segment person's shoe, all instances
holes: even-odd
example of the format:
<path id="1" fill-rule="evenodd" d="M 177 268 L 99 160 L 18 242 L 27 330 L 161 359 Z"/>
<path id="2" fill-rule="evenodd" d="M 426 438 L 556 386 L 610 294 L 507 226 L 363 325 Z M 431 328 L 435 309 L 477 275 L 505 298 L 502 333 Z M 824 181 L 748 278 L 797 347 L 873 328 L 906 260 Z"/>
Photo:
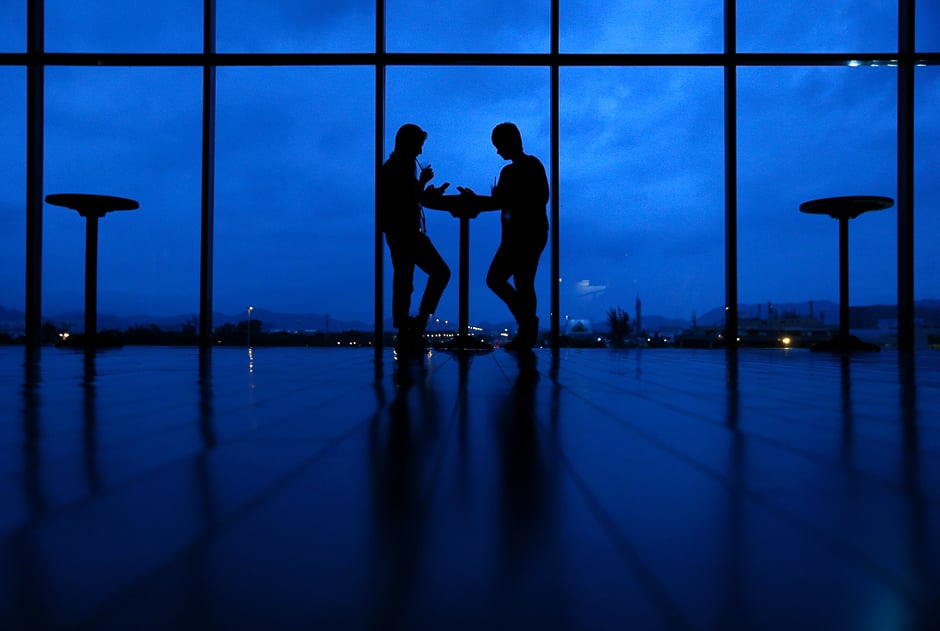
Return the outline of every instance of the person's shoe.
<path id="1" fill-rule="evenodd" d="M 406 326 L 400 329 L 395 341 L 395 350 L 401 352 L 421 352 L 427 348 L 427 341 L 424 336 L 424 330 L 420 323 L 420 318 L 417 319 L 409 317 Z"/>
<path id="2" fill-rule="evenodd" d="M 527 341 L 528 345 L 527 348 L 531 348 L 535 346 L 538 340 L 539 334 L 539 318 L 534 316 L 533 317 L 529 325 Z"/>
<path id="3" fill-rule="evenodd" d="M 408 329 L 401 329 L 395 339 L 394 344 L 395 351 L 399 353 L 416 353 L 424 350 L 423 340 L 415 336 L 413 332 Z"/>
<path id="4" fill-rule="evenodd" d="M 518 329 L 516 337 L 502 347 L 507 350 L 526 350 L 534 347 L 538 339 L 538 331 L 539 319 L 534 317 L 526 324 L 521 324 Z"/>

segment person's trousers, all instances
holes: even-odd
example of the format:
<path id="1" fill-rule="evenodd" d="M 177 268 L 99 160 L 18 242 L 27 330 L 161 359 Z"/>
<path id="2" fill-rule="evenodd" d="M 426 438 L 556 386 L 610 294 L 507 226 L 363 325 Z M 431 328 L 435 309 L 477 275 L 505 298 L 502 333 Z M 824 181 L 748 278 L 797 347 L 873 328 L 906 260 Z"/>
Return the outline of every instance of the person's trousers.
<path id="1" fill-rule="evenodd" d="M 393 326 L 399 330 L 407 325 L 414 286 L 414 271 L 416 266 L 429 276 L 419 306 L 419 316 L 428 316 L 436 311 L 440 299 L 451 275 L 449 268 L 426 234 L 417 233 L 405 235 L 386 234 L 386 240 L 390 250 L 393 269 L 393 282 L 392 305 Z"/>
<path id="2" fill-rule="evenodd" d="M 503 238 L 489 268 L 486 279 L 487 285 L 508 307 L 518 324 L 525 326 L 530 325 L 536 316 L 537 302 L 535 287 L 535 278 L 540 257 L 547 242 L 547 231 L 522 238 Z M 509 278 L 513 278 L 513 284 L 509 284 Z"/>

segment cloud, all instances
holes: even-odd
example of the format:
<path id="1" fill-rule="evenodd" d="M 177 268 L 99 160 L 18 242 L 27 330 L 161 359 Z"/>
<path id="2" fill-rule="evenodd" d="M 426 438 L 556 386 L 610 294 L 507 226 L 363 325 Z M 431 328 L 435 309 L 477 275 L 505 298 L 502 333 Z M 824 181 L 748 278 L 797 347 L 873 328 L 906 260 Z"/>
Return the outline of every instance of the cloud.
<path id="1" fill-rule="evenodd" d="M 162 0 L 158 2 L 139 3 L 122 0 L 45 0 L 44 10 L 46 26 L 45 44 L 48 51 L 91 52 L 194 52 L 202 50 L 202 15 L 201 4 L 197 8 L 190 0 Z"/>
<path id="2" fill-rule="evenodd" d="M 219 3 L 217 18 L 217 44 L 219 52 L 354 52 L 375 51 L 375 3 L 367 0 L 346 0 L 342 2 L 297 0 L 281 0 L 277 2 L 258 2 L 254 0 L 230 0 Z"/>
<path id="3" fill-rule="evenodd" d="M 738 51 L 795 52 L 837 52 L 854 50 L 883 51 L 897 49 L 897 5 L 893 3 L 870 3 L 863 0 L 831 0 L 827 2 L 806 3 L 799 0 L 780 0 L 769 10 L 763 3 L 738 3 Z"/>
<path id="4" fill-rule="evenodd" d="M 566 52 L 652 52 L 656 53 L 675 52 L 719 52 L 723 45 L 721 3 L 710 0 L 648 0 L 644 1 L 620 0 L 600 3 L 583 0 L 574 0 L 561 3 L 561 51 Z"/>
<path id="5" fill-rule="evenodd" d="M 465 0 L 433 4 L 418 0 L 393 0 L 387 3 L 386 18 L 387 50 L 417 52 L 548 52 L 550 44 L 550 17 L 549 4 L 541 0 L 519 0 L 512 2 L 497 0 Z"/>

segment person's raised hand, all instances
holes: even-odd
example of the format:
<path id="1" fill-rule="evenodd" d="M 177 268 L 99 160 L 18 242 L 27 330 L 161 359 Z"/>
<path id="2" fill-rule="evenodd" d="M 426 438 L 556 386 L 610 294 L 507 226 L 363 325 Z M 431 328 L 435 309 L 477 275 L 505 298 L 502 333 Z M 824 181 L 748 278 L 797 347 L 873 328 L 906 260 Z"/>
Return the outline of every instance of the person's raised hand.
<path id="1" fill-rule="evenodd" d="M 450 182 L 446 182 L 441 185 L 442 186 L 436 187 L 432 184 L 425 189 L 425 193 L 440 196 L 444 194 L 444 193 L 450 185 Z"/>
<path id="2" fill-rule="evenodd" d="M 428 182 L 434 177 L 434 173 L 433 169 L 429 163 L 421 168 L 419 177 L 419 181 L 422 186 Z"/>

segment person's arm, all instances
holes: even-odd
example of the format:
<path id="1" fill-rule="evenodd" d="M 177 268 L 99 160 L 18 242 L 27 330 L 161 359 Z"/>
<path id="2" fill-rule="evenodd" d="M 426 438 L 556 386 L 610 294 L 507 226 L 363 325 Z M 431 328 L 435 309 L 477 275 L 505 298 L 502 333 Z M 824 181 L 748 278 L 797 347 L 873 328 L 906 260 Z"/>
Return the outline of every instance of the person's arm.
<path id="1" fill-rule="evenodd" d="M 443 196 L 450 184 L 446 182 L 439 187 L 436 187 L 432 184 L 423 191 L 420 198 L 421 205 L 426 208 L 436 210 L 451 210 L 454 205 L 453 201 L 457 196 Z"/>
<path id="2" fill-rule="evenodd" d="M 481 212 L 500 210 L 501 205 L 495 196 L 483 196 L 477 195 L 472 189 L 457 186 L 461 194 L 457 196 L 449 196 L 443 199 L 450 201 L 450 207 L 447 208 L 453 216 L 460 218 L 464 217 L 475 218 Z"/>

